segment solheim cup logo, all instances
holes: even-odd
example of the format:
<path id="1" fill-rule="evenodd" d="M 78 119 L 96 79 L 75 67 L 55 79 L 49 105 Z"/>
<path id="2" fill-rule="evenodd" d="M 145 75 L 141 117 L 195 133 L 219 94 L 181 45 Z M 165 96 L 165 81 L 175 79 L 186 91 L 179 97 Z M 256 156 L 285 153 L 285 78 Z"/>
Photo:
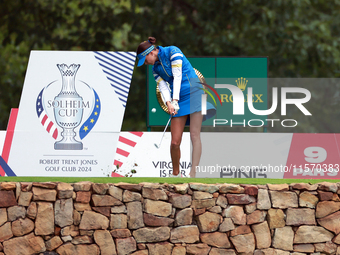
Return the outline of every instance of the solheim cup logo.
<path id="1" fill-rule="evenodd" d="M 73 64 L 69 65 L 63 64 L 56 64 L 61 74 L 61 89 L 55 83 L 60 82 L 60 80 L 53 81 L 41 90 L 37 98 L 36 105 L 36 109 L 39 120 L 46 130 L 56 141 L 54 144 L 54 150 L 83 150 L 83 144 L 80 140 L 84 139 L 90 132 L 97 122 L 100 114 L 101 107 L 100 100 L 96 91 L 83 81 L 78 82 L 76 91 L 76 75 L 80 67 L 80 64 Z M 78 94 L 78 89 L 83 92 Z M 87 116 L 83 122 L 85 116 Z"/>
<path id="2" fill-rule="evenodd" d="M 57 64 L 62 76 L 62 88 L 58 96 L 56 96 L 53 102 L 54 111 L 55 119 L 58 125 L 63 128 L 63 132 L 61 134 L 63 139 L 55 143 L 54 148 L 58 150 L 83 150 L 83 143 L 75 140 L 76 133 L 74 132 L 74 128 L 76 128 L 81 122 L 83 114 L 83 110 L 82 106 L 83 100 L 81 96 L 76 92 L 75 87 L 75 77 L 80 65 L 73 64 L 69 66 L 62 64 L 61 65 Z"/>

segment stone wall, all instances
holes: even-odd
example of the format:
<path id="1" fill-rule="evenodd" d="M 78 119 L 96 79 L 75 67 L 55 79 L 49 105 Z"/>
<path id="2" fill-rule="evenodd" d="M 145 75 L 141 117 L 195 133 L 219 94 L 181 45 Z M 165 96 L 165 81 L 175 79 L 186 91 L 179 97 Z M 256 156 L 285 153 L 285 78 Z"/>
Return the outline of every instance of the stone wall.
<path id="1" fill-rule="evenodd" d="M 340 212 L 339 185 L 335 183 L 262 185 L 246 185 L 224 184 L 211 185 L 194 183 L 173 185 L 144 183 L 138 184 L 101 184 L 82 182 L 72 184 L 62 183 L 21 183 L 1 182 L 0 187 L 0 254 L 13 255 L 39 254 L 86 255 L 130 254 L 141 255 L 220 254 L 271 254 L 340 254 Z"/>

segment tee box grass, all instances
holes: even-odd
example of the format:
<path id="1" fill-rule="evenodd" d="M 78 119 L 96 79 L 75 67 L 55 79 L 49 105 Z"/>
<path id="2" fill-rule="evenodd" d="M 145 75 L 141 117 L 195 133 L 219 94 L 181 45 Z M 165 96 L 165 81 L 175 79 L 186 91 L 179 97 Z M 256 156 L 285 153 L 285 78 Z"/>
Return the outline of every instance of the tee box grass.
<path id="1" fill-rule="evenodd" d="M 199 183 L 210 184 L 223 183 L 246 184 L 260 185 L 269 184 L 280 184 L 303 183 L 311 183 L 311 184 L 323 182 L 330 182 L 334 183 L 339 182 L 339 179 L 278 179 L 256 178 L 168 178 L 146 177 L 0 177 L 0 182 L 57 182 L 74 183 L 84 181 L 89 181 L 95 183 L 117 183 L 122 182 L 131 183 L 135 184 L 144 182 L 157 183 L 179 184 L 182 183 Z"/>

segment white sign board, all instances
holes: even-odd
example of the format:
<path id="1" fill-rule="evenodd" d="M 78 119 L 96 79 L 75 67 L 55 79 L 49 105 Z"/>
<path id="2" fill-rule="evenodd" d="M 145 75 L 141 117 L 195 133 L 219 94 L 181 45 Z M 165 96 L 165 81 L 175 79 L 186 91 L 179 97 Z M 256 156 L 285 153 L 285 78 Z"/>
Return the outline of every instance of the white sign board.
<path id="1" fill-rule="evenodd" d="M 114 171 L 113 176 L 152 177 L 166 177 L 172 174 L 172 162 L 170 154 L 171 134 L 170 132 L 166 132 L 162 141 L 161 145 L 157 148 L 155 144 L 158 146 L 163 134 L 162 132 L 121 132 L 117 146 L 117 149 L 114 162 Z M 188 132 L 184 132 L 182 138 L 181 146 L 180 173 L 183 178 L 189 175 L 191 167 L 190 156 L 190 135 Z"/>
<path id="2" fill-rule="evenodd" d="M 284 178 L 313 179 L 338 179 L 340 175 L 340 152 L 338 146 L 340 142 L 340 134 L 304 134 L 282 133 L 220 133 L 201 132 L 202 148 L 202 158 L 196 169 L 196 178 L 275 178 L 280 179 Z M 113 176 L 156 177 L 165 177 L 172 173 L 172 164 L 170 154 L 170 144 L 171 136 L 168 131 L 165 135 L 161 146 L 158 150 L 154 145 L 158 143 L 161 138 L 162 132 L 121 132 L 117 146 L 117 150 L 114 163 L 115 167 Z M 187 176 L 191 170 L 190 134 L 186 131 L 182 137 L 180 167 L 182 177 Z"/>
<path id="3" fill-rule="evenodd" d="M 6 133 L 6 131 L 0 131 L 0 151 L 2 154 L 2 151 L 5 139 Z"/>
<path id="4" fill-rule="evenodd" d="M 17 176 L 81 176 L 85 177 L 96 176 L 104 176 L 112 171 L 114 157 L 125 109 L 135 62 L 135 52 L 101 52 L 31 51 L 18 113 L 8 164 Z"/>

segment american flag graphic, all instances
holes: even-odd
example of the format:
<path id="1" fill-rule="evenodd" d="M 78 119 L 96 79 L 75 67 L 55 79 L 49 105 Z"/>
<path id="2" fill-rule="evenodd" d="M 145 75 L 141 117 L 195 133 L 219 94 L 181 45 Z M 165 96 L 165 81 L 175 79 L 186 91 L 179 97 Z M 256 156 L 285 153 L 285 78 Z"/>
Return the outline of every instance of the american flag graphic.
<path id="1" fill-rule="evenodd" d="M 114 161 L 114 166 L 116 166 L 121 167 L 126 160 L 130 154 L 130 153 L 136 145 L 142 136 L 144 132 L 129 132 L 125 133 L 124 131 L 119 137 L 118 143 L 117 144 L 117 148 Z M 121 177 L 123 176 L 117 173 L 112 173 L 112 177 Z"/>
<path id="2" fill-rule="evenodd" d="M 55 139 L 57 139 L 58 135 L 58 131 L 57 127 L 53 121 L 49 118 L 44 109 L 42 102 L 43 93 L 45 89 L 44 87 L 39 94 L 37 98 L 36 105 L 36 109 L 37 115 L 41 123 L 49 134 Z"/>
<path id="3" fill-rule="evenodd" d="M 86 135 L 90 133 L 90 132 L 97 122 L 98 119 L 100 114 L 101 108 L 101 103 L 98 95 L 94 89 L 92 87 L 93 92 L 95 96 L 95 102 L 92 112 L 88 119 L 84 122 L 79 131 L 79 135 L 82 140 Z"/>
<path id="4" fill-rule="evenodd" d="M 135 63 L 136 53 L 132 52 L 94 52 L 97 60 L 102 69 L 118 97 L 124 107 L 126 107 L 127 100 L 130 87 L 130 84 Z"/>

